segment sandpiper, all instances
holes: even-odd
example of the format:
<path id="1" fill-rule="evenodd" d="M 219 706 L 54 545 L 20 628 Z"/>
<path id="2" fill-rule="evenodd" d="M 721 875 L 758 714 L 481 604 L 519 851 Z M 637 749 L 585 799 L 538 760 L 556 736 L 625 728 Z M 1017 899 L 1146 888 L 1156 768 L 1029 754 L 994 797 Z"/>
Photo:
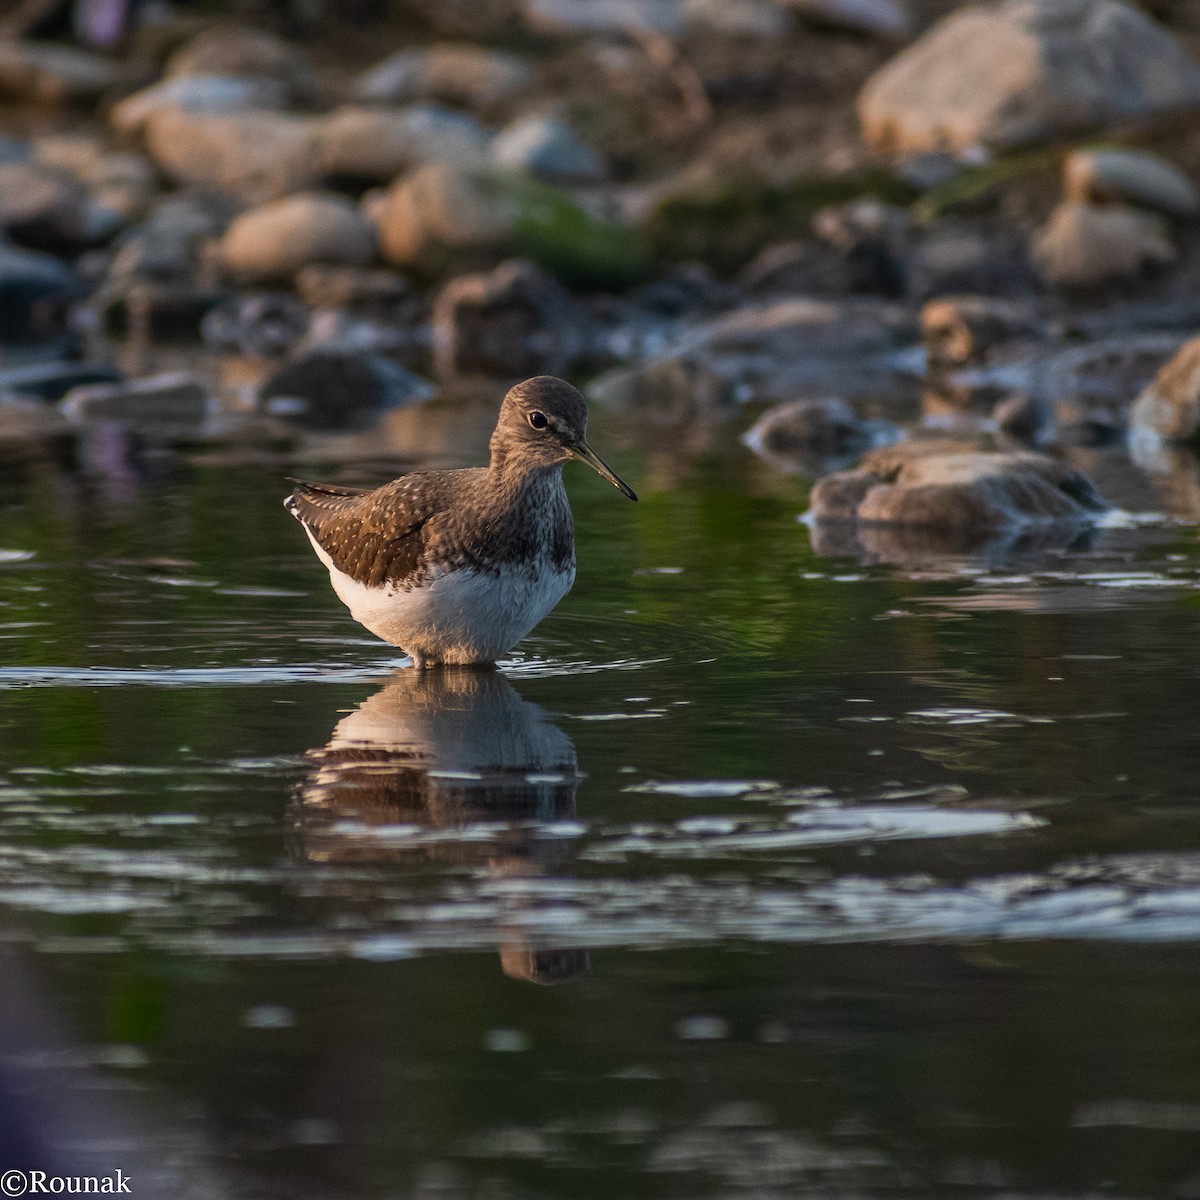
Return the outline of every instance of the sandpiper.
<path id="1" fill-rule="evenodd" d="M 505 396 L 490 444 L 489 467 L 412 473 L 372 490 L 300 482 L 284 505 L 302 524 L 318 556 L 328 569 L 334 590 L 356 620 L 377 636 L 406 650 L 416 666 L 492 663 L 517 644 L 550 612 L 575 582 L 574 525 L 560 471 L 571 458 L 586 462 L 633 501 L 637 495 L 595 453 L 585 441 L 587 410 L 582 394 L 560 379 L 541 375 L 514 386 Z"/>

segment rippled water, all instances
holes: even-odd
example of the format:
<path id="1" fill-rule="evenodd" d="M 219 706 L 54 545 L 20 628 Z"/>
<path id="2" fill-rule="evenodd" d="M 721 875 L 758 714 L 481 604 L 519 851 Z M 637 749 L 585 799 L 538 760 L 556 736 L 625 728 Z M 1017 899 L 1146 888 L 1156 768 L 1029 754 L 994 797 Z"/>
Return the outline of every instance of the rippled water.
<path id="1" fill-rule="evenodd" d="M 975 559 L 818 556 L 805 526 L 806 483 L 760 463 L 730 435 L 727 449 L 687 460 L 629 442 L 611 458 L 645 497 L 634 507 L 580 471 L 568 479 L 580 521 L 577 589 L 499 672 L 418 673 L 348 620 L 280 501 L 284 474 L 383 480 L 389 467 L 151 465 L 137 481 L 82 477 L 48 463 L 12 468 L 0 486 L 0 899 L 10 966 L 0 1001 L 43 1015 L 43 1056 L 124 1116 L 128 1144 L 202 1195 L 451 1197 L 913 1195 L 1200 1195 L 1200 1077 L 1195 1068 L 1200 972 L 1200 815 L 1196 792 L 1200 556 L 1193 527 L 1134 515 L 1070 550 L 1004 547 Z"/>

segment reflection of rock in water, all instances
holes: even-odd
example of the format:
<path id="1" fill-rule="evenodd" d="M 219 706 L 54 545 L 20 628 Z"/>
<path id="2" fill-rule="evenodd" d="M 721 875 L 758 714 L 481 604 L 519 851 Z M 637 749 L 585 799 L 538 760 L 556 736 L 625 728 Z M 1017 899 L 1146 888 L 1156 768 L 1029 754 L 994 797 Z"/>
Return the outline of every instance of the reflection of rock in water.
<path id="1" fill-rule="evenodd" d="M 296 820 L 303 856 L 310 861 L 347 863 L 398 860 L 411 856 L 413 847 L 372 836 L 382 827 L 415 826 L 452 835 L 424 845 L 425 852 L 441 861 L 481 865 L 498 878 L 538 875 L 555 867 L 563 854 L 563 839 L 536 837 L 536 830 L 518 828 L 486 841 L 451 836 L 484 822 L 542 823 L 574 818 L 578 768 L 572 739 L 550 723 L 543 709 L 522 699 L 503 675 L 493 670 L 465 669 L 430 672 L 403 671 L 338 723 L 327 746 L 309 752 L 314 769 L 297 796 Z M 587 969 L 587 953 L 579 949 L 536 947 L 517 935 L 500 947 L 504 973 L 542 983 L 563 982 Z"/>

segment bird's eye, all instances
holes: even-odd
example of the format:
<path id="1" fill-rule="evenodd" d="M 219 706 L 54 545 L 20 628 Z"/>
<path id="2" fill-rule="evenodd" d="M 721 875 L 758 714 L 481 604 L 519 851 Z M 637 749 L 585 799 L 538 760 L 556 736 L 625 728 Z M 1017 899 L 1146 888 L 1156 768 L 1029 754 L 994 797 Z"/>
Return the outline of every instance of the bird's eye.
<path id="1" fill-rule="evenodd" d="M 528 415 L 528 421 L 531 427 L 536 430 L 542 430 L 546 429 L 549 423 L 546 414 L 539 410 L 533 410 Z"/>

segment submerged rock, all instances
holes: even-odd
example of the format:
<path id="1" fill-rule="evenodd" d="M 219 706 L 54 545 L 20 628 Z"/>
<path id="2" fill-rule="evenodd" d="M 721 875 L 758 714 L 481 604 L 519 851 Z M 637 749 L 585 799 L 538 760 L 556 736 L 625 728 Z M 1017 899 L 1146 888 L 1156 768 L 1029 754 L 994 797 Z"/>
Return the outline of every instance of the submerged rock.
<path id="1" fill-rule="evenodd" d="M 1064 163 L 1064 192 L 1067 199 L 1085 203 L 1094 202 L 1125 201 L 1183 219 L 1190 219 L 1200 215 L 1200 194 L 1188 178 L 1171 164 L 1152 154 L 1120 149 L 1074 150 Z"/>
<path id="2" fill-rule="evenodd" d="M 540 374 L 564 375 L 584 345 L 580 326 L 583 316 L 564 287 L 531 262 L 516 260 L 504 263 L 489 273 L 463 276 L 448 283 L 437 296 L 433 308 L 434 357 L 438 373 L 444 377 L 477 374 L 516 378 Z"/>
<path id="3" fill-rule="evenodd" d="M 607 175 L 606 165 L 598 152 L 584 143 L 568 125 L 550 117 L 525 117 L 509 125 L 496 136 L 489 149 L 490 156 L 497 165 L 506 168 L 526 171 L 536 176 L 553 181 L 586 183 L 602 181 Z"/>
<path id="4" fill-rule="evenodd" d="M 1060 287 L 1080 289 L 1095 288 L 1114 281 L 1133 278 L 1149 268 L 1172 263 L 1177 256 L 1161 220 L 1152 214 L 1116 207 L 1100 207 L 1068 201 L 1060 204 L 1033 240 L 1033 259 L 1046 282 Z"/>
<path id="5" fill-rule="evenodd" d="M 1193 338 L 1182 346 L 1174 357 L 1162 367 L 1154 379 L 1137 397 L 1130 414 L 1131 425 L 1138 430 L 1149 431 L 1168 441 L 1195 442 L 1200 434 L 1200 338 Z"/>
<path id="6" fill-rule="evenodd" d="M 323 177 L 387 182 L 412 169 L 432 163 L 446 163 L 469 166 L 483 162 L 488 134 L 472 117 L 431 105 L 394 109 L 348 107 L 340 109 L 320 120 L 317 130 L 318 169 Z"/>
<path id="7" fill-rule="evenodd" d="M 896 153 L 961 150 L 980 144 L 1004 148 L 1033 143 L 1118 121 L 1137 119 L 1200 105 L 1200 69 L 1171 34 L 1124 0 L 1007 0 L 996 6 L 969 6 L 950 14 L 871 77 L 859 96 L 859 113 L 866 139 L 878 150 Z"/>
<path id="8" fill-rule="evenodd" d="M 236 217 L 216 247 L 216 255 L 223 270 L 229 275 L 248 280 L 279 280 L 289 278 L 305 266 L 316 264 L 365 266 L 375 257 L 374 228 L 357 205 L 340 196 L 323 193 L 304 193 L 277 200 Z"/>
<path id="9" fill-rule="evenodd" d="M 940 530 L 963 542 L 1001 530 L 1028 525 L 1049 524 L 1081 525 L 1108 507 L 1086 478 L 1053 458 L 1031 453 L 946 452 L 936 445 L 926 446 L 917 442 L 871 452 L 858 469 L 829 476 L 816 483 L 811 496 L 811 518 L 818 522 L 852 522 L 861 525 L 891 525 Z"/>
<path id="10" fill-rule="evenodd" d="M 142 431 L 177 434 L 200 428 L 211 407 L 208 391 L 202 380 L 189 373 L 179 372 L 115 383 L 95 384 L 73 388 L 61 400 L 60 409 L 72 422 L 80 424 L 97 421 L 116 421 Z"/>
<path id="11" fill-rule="evenodd" d="M 761 457 L 783 469 L 816 471 L 840 461 L 849 461 L 882 442 L 895 440 L 897 431 L 884 423 L 860 419 L 848 403 L 839 398 L 787 401 L 773 406 L 761 415 L 744 437 L 745 443 Z"/>
<path id="12" fill-rule="evenodd" d="M 292 361 L 265 381 L 259 391 L 259 407 L 269 415 L 285 418 L 309 429 L 327 431 L 370 427 L 386 410 L 417 403 L 431 396 L 434 390 L 428 383 L 379 354 L 346 352 L 325 349 L 312 351 Z"/>
<path id="13" fill-rule="evenodd" d="M 471 43 L 435 45 L 418 49 L 404 50 L 390 56 L 359 76 L 352 85 L 351 94 L 358 101 L 373 104 L 404 104 L 422 100 L 437 100 L 478 108 L 486 108 L 510 99 L 531 86 L 535 78 L 532 68 L 516 56 L 489 50 Z"/>

